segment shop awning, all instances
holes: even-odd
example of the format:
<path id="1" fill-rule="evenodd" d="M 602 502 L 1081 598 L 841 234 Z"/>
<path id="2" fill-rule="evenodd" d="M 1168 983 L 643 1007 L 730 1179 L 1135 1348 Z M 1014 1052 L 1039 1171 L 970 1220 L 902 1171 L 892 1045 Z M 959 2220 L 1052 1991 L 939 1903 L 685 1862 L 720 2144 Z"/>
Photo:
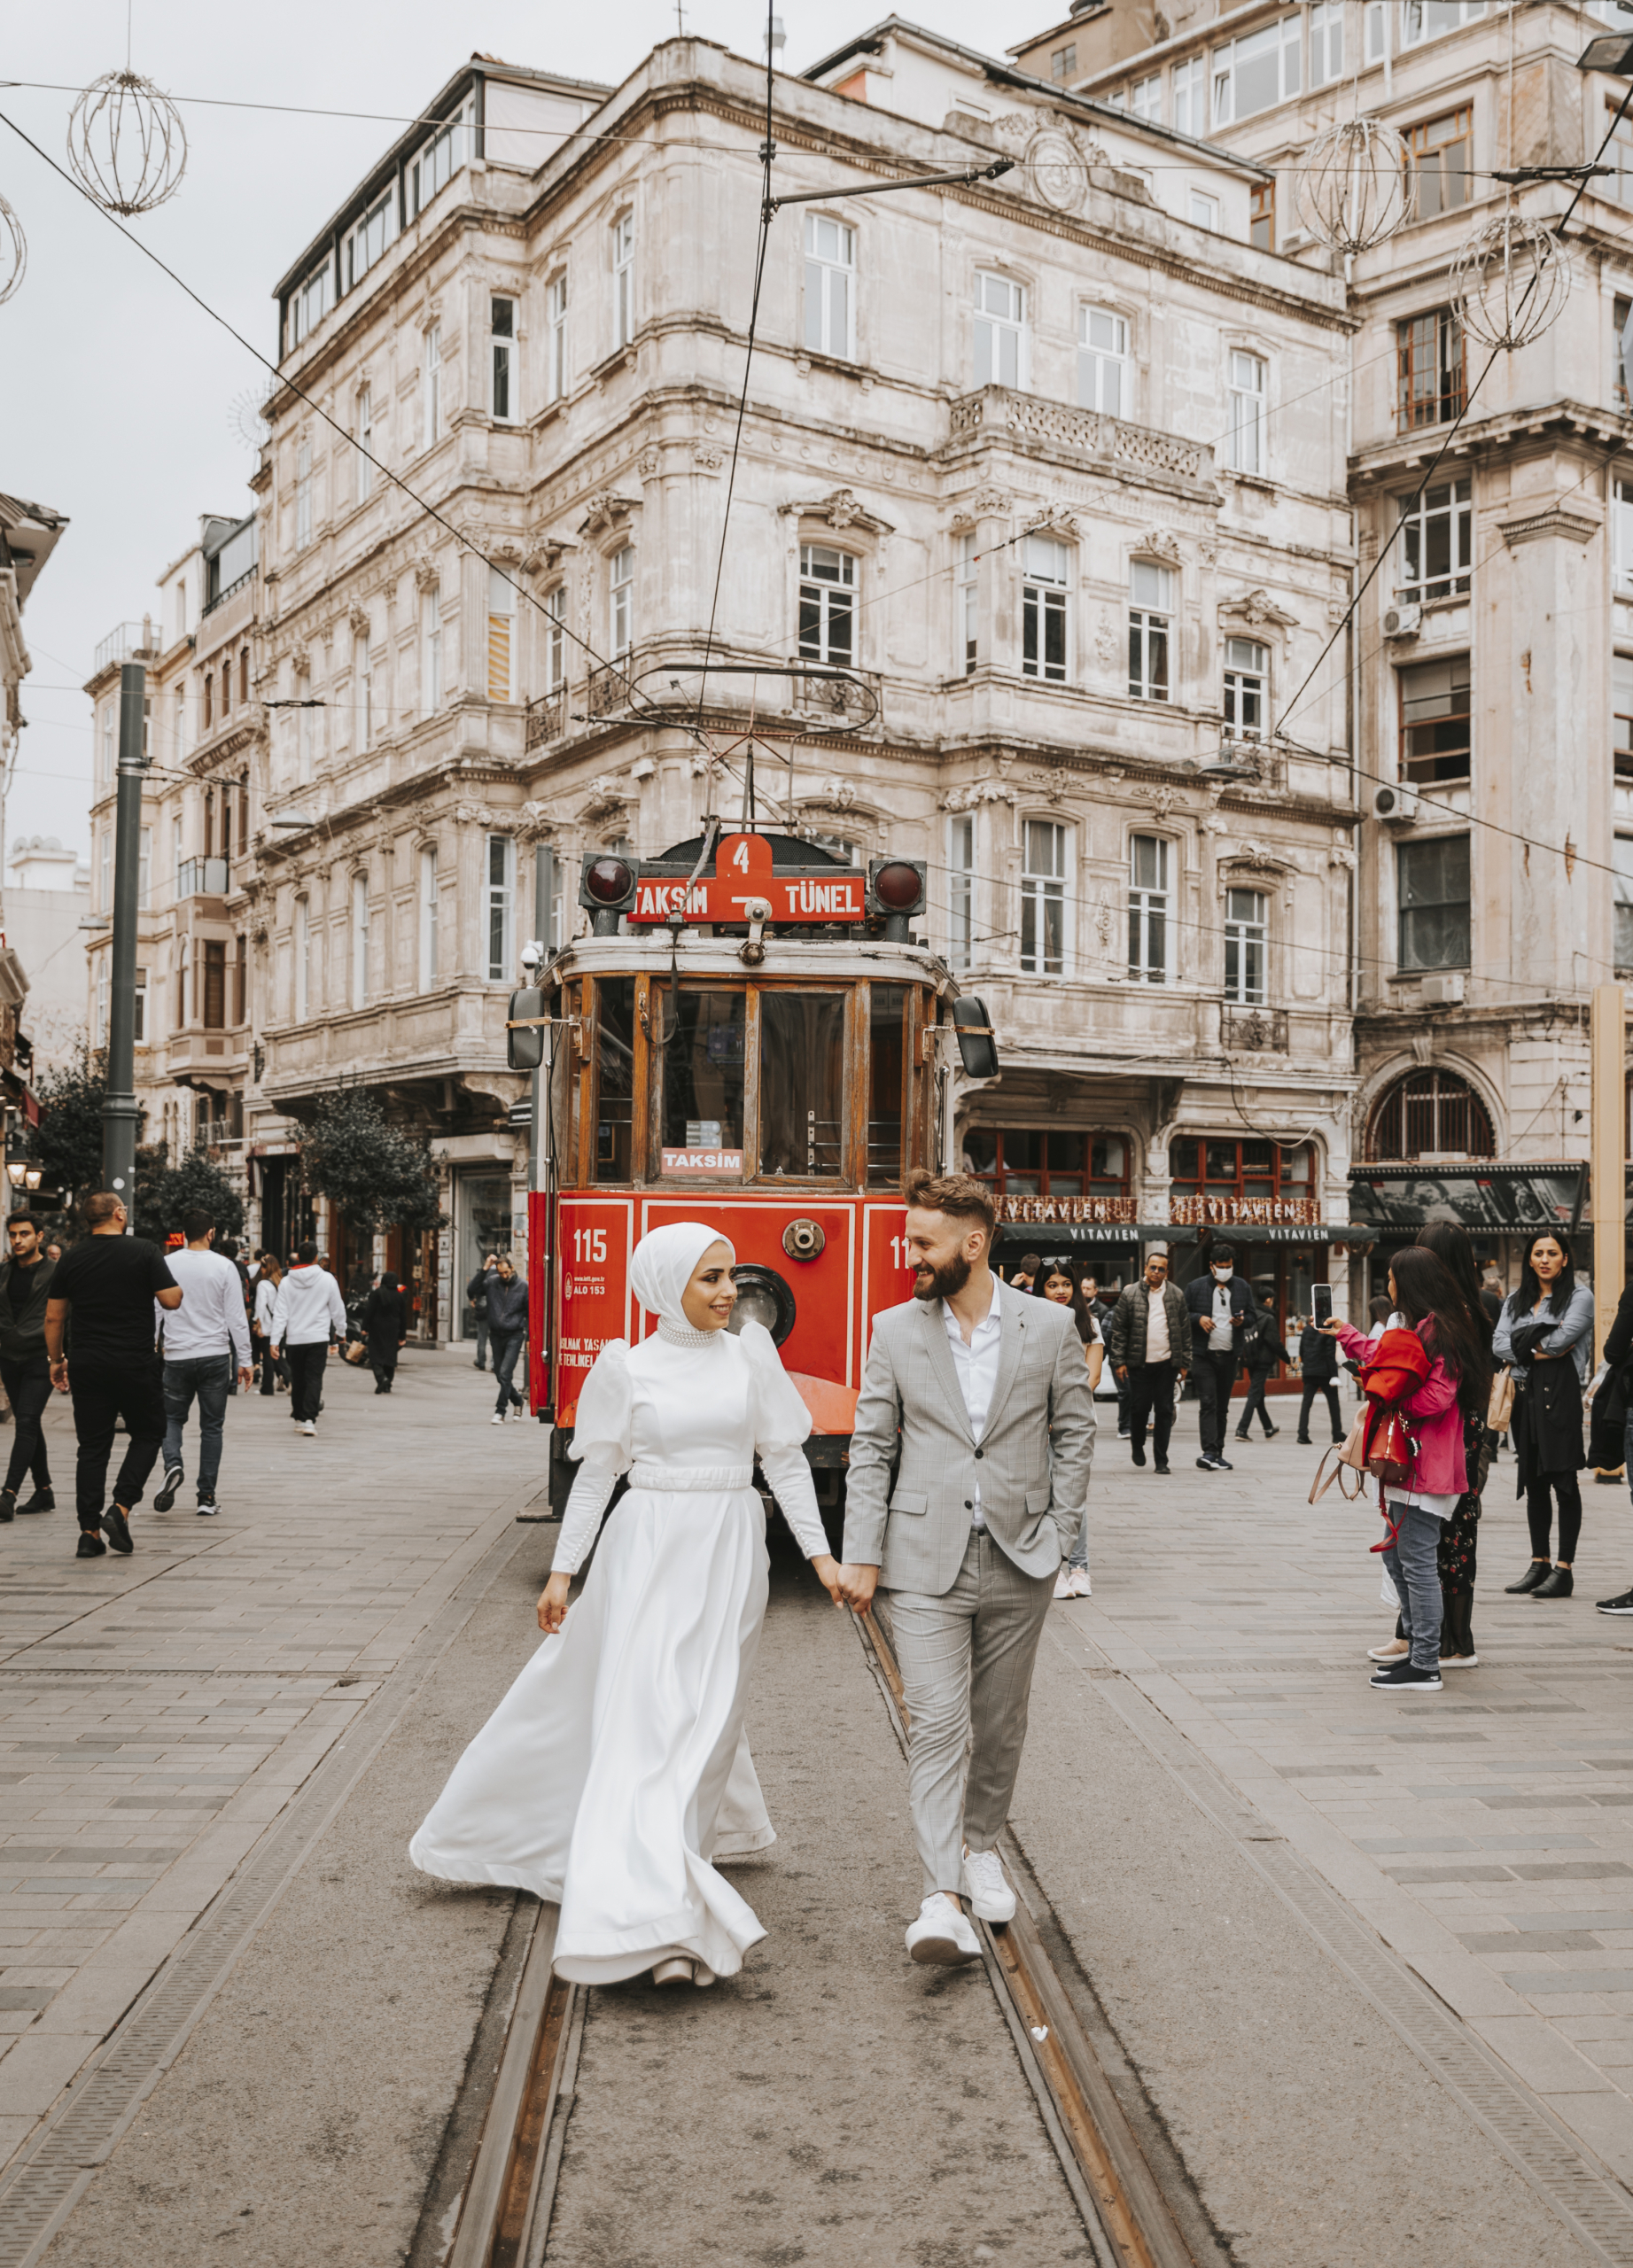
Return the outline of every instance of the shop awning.
<path id="1" fill-rule="evenodd" d="M 1035 1251 L 1041 1255 L 1079 1248 L 1131 1247 L 1143 1243 L 1162 1242 L 1174 1246 L 1194 1245 L 1204 1232 L 1198 1226 L 1154 1223 L 1113 1224 L 1034 1221 L 999 1223 L 993 1248 Z M 1262 1226 L 1240 1223 L 1216 1225 L 1207 1231 L 1214 1240 L 1234 1249 L 1272 1244 L 1300 1246 L 1370 1241 L 1379 1233 L 1369 1221 L 1331 1223 Z"/>
<path id="2" fill-rule="evenodd" d="M 1357 1168 L 1350 1176 L 1351 1208 L 1376 1222 L 1381 1232 L 1413 1229 L 1434 1221 L 1450 1222 L 1472 1230 L 1520 1235 L 1551 1227 L 1568 1232 L 1579 1226 L 1589 1169 L 1584 1161 L 1531 1164 L 1505 1164 L 1481 1161 Z"/>

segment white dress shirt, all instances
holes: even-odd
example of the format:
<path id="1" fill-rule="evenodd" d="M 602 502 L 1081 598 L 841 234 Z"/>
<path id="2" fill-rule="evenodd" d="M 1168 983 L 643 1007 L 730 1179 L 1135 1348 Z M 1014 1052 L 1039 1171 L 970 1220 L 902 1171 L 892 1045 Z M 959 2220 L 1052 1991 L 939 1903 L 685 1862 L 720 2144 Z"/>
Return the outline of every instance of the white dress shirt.
<path id="1" fill-rule="evenodd" d="M 1171 1344 L 1165 1302 L 1166 1284 L 1154 1293 L 1147 1285 L 1147 1320 L 1145 1363 L 1149 1365 L 1165 1363 L 1171 1360 Z"/>
<path id="2" fill-rule="evenodd" d="M 1001 1338 L 1001 1316 L 998 1279 L 994 1278 L 990 1311 L 975 1327 L 967 1345 L 959 1318 L 948 1302 L 943 1301 L 943 1317 L 972 1434 L 978 1447 L 999 1374 Z M 972 1527 L 984 1527 L 978 1477 L 973 1491 Z"/>
<path id="3" fill-rule="evenodd" d="M 232 1354 L 240 1368 L 251 1362 L 250 1342 L 240 1278 L 235 1265 L 223 1255 L 206 1249 L 183 1248 L 167 1255 L 167 1266 L 183 1292 L 182 1305 L 171 1310 L 155 1309 L 164 1333 L 165 1358 L 175 1362 Z"/>

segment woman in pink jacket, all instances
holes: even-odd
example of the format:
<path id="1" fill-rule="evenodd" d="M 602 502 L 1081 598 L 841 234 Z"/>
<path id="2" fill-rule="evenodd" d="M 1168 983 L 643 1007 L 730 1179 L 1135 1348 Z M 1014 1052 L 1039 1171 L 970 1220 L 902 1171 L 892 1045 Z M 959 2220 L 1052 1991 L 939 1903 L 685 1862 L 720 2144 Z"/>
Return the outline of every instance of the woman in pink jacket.
<path id="1" fill-rule="evenodd" d="M 1380 1666 L 1370 1680 L 1374 1688 L 1415 1691 L 1441 1690 L 1439 1648 L 1442 1604 L 1436 1564 L 1441 1524 L 1450 1517 L 1468 1484 L 1464 1450 L 1464 1410 L 1485 1413 L 1489 1396 L 1491 1359 L 1453 1278 L 1440 1258 L 1419 1246 L 1396 1253 L 1389 1274 L 1389 1296 L 1403 1325 L 1415 1332 L 1432 1363 L 1427 1377 L 1400 1406 L 1418 1449 L 1407 1479 L 1380 1485 L 1381 1509 L 1395 1532 L 1382 1556 L 1402 1604 L 1403 1625 L 1411 1651 L 1404 1658 Z M 1376 1356 L 1374 1343 L 1349 1324 L 1336 1320 L 1329 1327 L 1347 1354 L 1364 1363 Z"/>

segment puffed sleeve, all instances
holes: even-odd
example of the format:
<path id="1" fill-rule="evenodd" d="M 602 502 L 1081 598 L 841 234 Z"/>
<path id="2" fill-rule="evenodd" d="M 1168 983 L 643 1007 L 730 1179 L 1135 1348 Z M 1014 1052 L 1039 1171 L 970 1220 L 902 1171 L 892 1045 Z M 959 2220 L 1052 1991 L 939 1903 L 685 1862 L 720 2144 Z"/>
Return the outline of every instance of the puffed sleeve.
<path id="1" fill-rule="evenodd" d="M 831 1549 L 821 1523 L 811 1470 L 801 1446 L 811 1432 L 812 1419 L 805 1403 L 788 1377 L 768 1332 L 760 1324 L 748 1323 L 738 1337 L 750 1364 L 752 1382 L 755 1446 L 764 1474 L 803 1554 L 810 1559 L 829 1553 Z"/>
<path id="2" fill-rule="evenodd" d="M 610 1340 L 600 1352 L 579 1394 L 569 1456 L 580 1464 L 564 1511 L 561 1534 L 552 1564 L 552 1573 L 576 1573 L 593 1544 L 618 1475 L 631 1464 L 632 1388 L 626 1341 Z"/>

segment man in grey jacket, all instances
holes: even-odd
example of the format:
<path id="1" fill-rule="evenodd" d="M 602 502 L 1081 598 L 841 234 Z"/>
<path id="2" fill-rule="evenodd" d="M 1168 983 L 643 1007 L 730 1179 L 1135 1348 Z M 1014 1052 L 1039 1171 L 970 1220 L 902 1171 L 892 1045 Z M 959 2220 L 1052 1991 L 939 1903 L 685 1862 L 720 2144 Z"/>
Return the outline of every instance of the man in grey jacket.
<path id="1" fill-rule="evenodd" d="M 1007 1922 L 1015 1907 L 995 1845 L 1007 1813 L 1022 1752 L 1034 1658 L 1060 1565 L 1077 1537 L 1087 1494 L 1095 1419 L 1081 1341 L 1069 1309 L 1017 1293 L 993 1277 L 987 1260 L 996 1220 L 991 1193 L 973 1177 L 909 1177 L 906 1246 L 916 1276 L 915 1299 L 876 1316 L 851 1439 L 841 1597 L 862 1612 L 881 1584 L 890 1595 L 890 1623 L 908 1709 L 910 1801 L 926 1890 L 919 1916 L 906 1935 L 914 1961 L 956 1962 L 978 1957 L 980 1946 L 963 1905 L 990 1922 Z"/>
<path id="2" fill-rule="evenodd" d="M 1127 1386 L 1131 1449 L 1133 1464 L 1144 1467 L 1147 1422 L 1154 1424 L 1155 1472 L 1167 1476 L 1176 1388 L 1190 1366 L 1192 1351 L 1190 1319 L 1184 1294 L 1170 1281 L 1167 1247 L 1153 1247 L 1146 1259 L 1143 1282 L 1127 1287 L 1120 1296 L 1107 1332 L 1109 1357 L 1119 1383 Z"/>

